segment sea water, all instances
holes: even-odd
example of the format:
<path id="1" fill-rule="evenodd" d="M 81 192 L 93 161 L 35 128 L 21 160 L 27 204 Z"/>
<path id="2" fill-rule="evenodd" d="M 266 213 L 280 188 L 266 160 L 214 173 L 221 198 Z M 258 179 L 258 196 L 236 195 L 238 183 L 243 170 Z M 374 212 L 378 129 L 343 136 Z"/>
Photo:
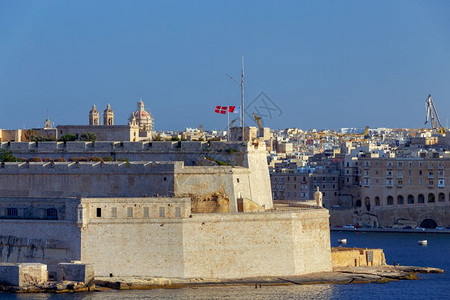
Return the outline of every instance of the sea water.
<path id="1" fill-rule="evenodd" d="M 419 274 L 420 280 L 406 280 L 379 284 L 375 283 L 363 284 L 332 284 L 310 285 L 264 286 L 257 288 L 250 286 L 195 287 L 176 289 L 165 289 L 97 292 L 89 293 L 61 294 L 12 294 L 0 293 L 0 299 L 94 299 L 98 300 L 109 299 L 415 299 L 450 299 L 450 273 L 443 274 Z M 450 234 L 402 233 L 375 233 L 353 232 L 339 232 L 335 231 L 330 233 L 332 247 L 338 246 L 337 239 L 347 238 L 347 247 L 378 248 L 384 249 L 388 264 L 394 264 L 429 267 L 438 267 L 450 272 Z M 418 240 L 428 239 L 428 246 L 418 246 Z M 276 252 L 273 256 L 276 260 Z"/>

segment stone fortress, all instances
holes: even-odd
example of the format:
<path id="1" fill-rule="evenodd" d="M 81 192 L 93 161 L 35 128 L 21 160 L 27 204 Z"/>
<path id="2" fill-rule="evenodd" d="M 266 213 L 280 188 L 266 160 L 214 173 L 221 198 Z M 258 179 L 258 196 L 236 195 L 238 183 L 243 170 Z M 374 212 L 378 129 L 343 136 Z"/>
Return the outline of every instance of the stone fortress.
<path id="1" fill-rule="evenodd" d="M 237 278 L 267 276 L 292 276 L 316 272 L 332 271 L 328 211 L 320 207 L 274 209 L 266 155 L 265 145 L 251 142 L 177 142 L 133 141 L 118 139 L 117 141 L 77 142 L 1 142 L 1 150 L 9 150 L 17 157 L 68 158 L 75 157 L 108 156 L 114 159 L 110 162 L 2 162 L 0 169 L 0 262 L 47 263 L 50 276 L 56 278 L 57 264 L 74 261 L 92 265 L 96 276 L 121 276 L 187 278 Z M 138 128 L 140 138 L 153 129 L 153 123 L 144 112 L 143 102 L 138 111 L 131 116 L 129 126 Z M 94 105 L 90 113 L 90 127 L 115 127 L 109 106 L 106 110 L 106 125 L 99 126 L 99 114 Z"/>

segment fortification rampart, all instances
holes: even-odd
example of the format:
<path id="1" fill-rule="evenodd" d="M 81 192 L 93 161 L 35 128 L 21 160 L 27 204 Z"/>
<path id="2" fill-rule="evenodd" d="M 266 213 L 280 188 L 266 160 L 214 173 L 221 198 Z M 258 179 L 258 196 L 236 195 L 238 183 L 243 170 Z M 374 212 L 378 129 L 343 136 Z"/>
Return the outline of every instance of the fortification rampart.
<path id="1" fill-rule="evenodd" d="M 266 198 L 271 199 L 270 195 L 252 195 L 251 181 L 249 168 L 225 166 L 185 166 L 182 161 L 177 162 L 91 162 L 19 163 L 3 163 L 0 168 L 0 197 L 48 197 L 52 198 L 65 197 L 131 197 L 154 196 L 186 196 L 191 198 L 193 202 L 204 202 L 205 205 L 196 206 L 194 212 L 237 212 L 237 199 L 241 197 L 263 204 Z"/>
<path id="2" fill-rule="evenodd" d="M 1 143 L 2 150 L 11 150 L 16 157 L 64 158 L 98 156 L 104 157 L 109 156 L 130 161 L 124 162 L 86 163 L 88 162 L 68 163 L 49 162 L 45 163 L 4 163 L 0 169 L 0 196 L 77 197 L 153 196 L 198 195 L 203 199 L 207 199 L 227 204 L 228 209 L 223 210 L 222 207 L 214 211 L 237 211 L 236 199 L 240 197 L 249 199 L 267 209 L 273 208 L 272 197 L 265 147 L 257 147 L 248 143 L 232 142 L 65 142 L 41 142 L 37 143 Z M 231 166 L 243 166 L 245 170 Z M 143 158 L 150 161 L 142 162 Z"/>
<path id="3" fill-rule="evenodd" d="M 218 213 L 192 214 L 190 198 L 141 197 L 137 198 L 104 198 L 58 199 L 58 211 L 65 209 L 68 218 L 51 220 L 0 219 L 0 257 L 2 262 L 41 262 L 49 265 L 50 274 L 55 274 L 57 263 L 79 260 L 85 263 L 93 263 L 96 276 L 153 276 L 191 278 L 232 278 L 262 276 L 289 276 L 331 270 L 331 263 L 328 220 L 328 211 L 324 209 L 300 209 L 293 211 L 268 211 L 253 213 Z M 37 212 L 44 206 L 54 206 L 54 199 L 29 199 L 29 204 L 33 208 L 33 201 L 38 201 Z M 18 198 L 1 198 L 2 207 L 15 207 Z"/>

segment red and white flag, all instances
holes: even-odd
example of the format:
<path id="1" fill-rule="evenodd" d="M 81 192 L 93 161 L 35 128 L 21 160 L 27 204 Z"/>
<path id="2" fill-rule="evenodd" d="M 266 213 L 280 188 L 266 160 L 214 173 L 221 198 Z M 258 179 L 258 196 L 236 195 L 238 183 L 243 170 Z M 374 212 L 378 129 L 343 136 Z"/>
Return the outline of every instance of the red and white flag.
<path id="1" fill-rule="evenodd" d="M 233 106 L 229 106 L 228 108 L 228 112 L 231 113 L 239 113 L 240 111 L 240 107 Z"/>
<path id="2" fill-rule="evenodd" d="M 215 111 L 216 113 L 225 114 L 226 114 L 227 110 L 227 106 L 216 106 Z"/>

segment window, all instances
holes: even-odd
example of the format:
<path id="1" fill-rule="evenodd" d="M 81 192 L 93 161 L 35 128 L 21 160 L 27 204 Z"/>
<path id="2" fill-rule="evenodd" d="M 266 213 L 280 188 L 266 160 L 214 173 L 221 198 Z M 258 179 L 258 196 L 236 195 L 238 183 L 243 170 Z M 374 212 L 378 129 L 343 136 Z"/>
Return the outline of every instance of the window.
<path id="1" fill-rule="evenodd" d="M 418 197 L 418 203 L 424 203 L 424 195 L 423 194 L 419 194 Z"/>
<path id="2" fill-rule="evenodd" d="M 167 177 L 164 177 L 163 180 L 166 181 L 167 181 Z"/>
<path id="3" fill-rule="evenodd" d="M 403 205 L 404 203 L 404 197 L 402 195 L 398 195 L 397 200 L 397 205 Z"/>
<path id="4" fill-rule="evenodd" d="M 428 198 L 428 203 L 434 203 L 435 201 L 435 195 L 433 193 L 429 193 Z"/>
<path id="5" fill-rule="evenodd" d="M 387 205 L 393 205 L 394 203 L 394 201 L 392 196 L 388 196 L 387 199 Z"/>
<path id="6" fill-rule="evenodd" d="M 101 208 L 96 208 L 96 215 L 99 219 L 101 216 Z"/>
<path id="7" fill-rule="evenodd" d="M 164 218 L 165 216 L 165 207 L 160 207 L 159 210 L 159 217 Z"/>
<path id="8" fill-rule="evenodd" d="M 116 207 L 112 207 L 111 210 L 111 217 L 116 218 L 117 216 L 117 208 Z"/>
<path id="9" fill-rule="evenodd" d="M 149 218 L 149 207 L 144 207 L 144 218 Z"/>
<path id="10" fill-rule="evenodd" d="M 443 179 L 439 179 L 438 182 L 438 187 L 441 188 L 445 187 L 445 180 Z"/>
<path id="11" fill-rule="evenodd" d="M 414 204 L 414 196 L 412 195 L 408 195 L 407 199 L 407 203 L 410 204 Z"/>
<path id="12" fill-rule="evenodd" d="M 50 209 L 46 209 L 46 218 L 49 219 L 56 219 L 58 218 L 57 209 L 53 208 L 48 208 Z"/>
<path id="13" fill-rule="evenodd" d="M 176 207 L 175 210 L 175 217 L 180 218 L 181 216 L 181 208 L 180 207 Z"/>
<path id="14" fill-rule="evenodd" d="M 375 206 L 380 206 L 380 199 L 377 195 L 375 198 Z"/>
<path id="15" fill-rule="evenodd" d="M 438 200 L 440 202 L 445 202 L 445 194 L 443 193 L 439 193 Z"/>
<path id="16" fill-rule="evenodd" d="M 127 217 L 132 218 L 133 216 L 133 207 L 127 207 Z"/>
<path id="17" fill-rule="evenodd" d="M 17 208 L 8 208 L 7 211 L 7 216 L 10 217 L 16 217 L 18 216 L 18 212 Z"/>

